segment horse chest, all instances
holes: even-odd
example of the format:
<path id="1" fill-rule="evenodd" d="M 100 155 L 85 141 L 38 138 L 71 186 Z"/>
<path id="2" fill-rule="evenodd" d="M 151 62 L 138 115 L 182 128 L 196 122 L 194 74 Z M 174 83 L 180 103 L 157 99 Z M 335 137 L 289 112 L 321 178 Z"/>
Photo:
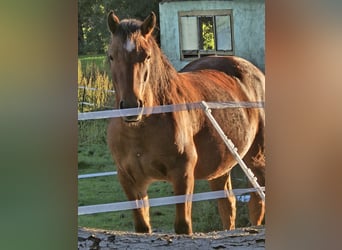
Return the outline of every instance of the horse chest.
<path id="1" fill-rule="evenodd" d="M 167 174 L 167 170 L 172 164 L 175 158 L 174 155 L 177 154 L 177 148 L 174 143 L 174 138 L 170 137 L 170 133 L 165 133 L 165 131 L 157 131 L 155 130 L 151 131 L 141 129 L 143 130 L 129 131 L 121 131 L 120 136 L 116 137 L 115 143 L 115 153 L 114 155 L 117 161 L 122 167 L 130 169 L 134 174 L 147 176 L 156 179 L 165 179 Z"/>
<path id="2" fill-rule="evenodd" d="M 146 143 L 145 138 L 137 136 L 135 137 L 130 135 L 128 136 L 121 135 L 120 141 L 116 144 L 118 151 L 120 151 L 119 155 L 123 158 L 131 159 L 131 161 L 138 162 L 142 161 L 144 159 L 149 156 L 149 151 L 147 146 Z"/>

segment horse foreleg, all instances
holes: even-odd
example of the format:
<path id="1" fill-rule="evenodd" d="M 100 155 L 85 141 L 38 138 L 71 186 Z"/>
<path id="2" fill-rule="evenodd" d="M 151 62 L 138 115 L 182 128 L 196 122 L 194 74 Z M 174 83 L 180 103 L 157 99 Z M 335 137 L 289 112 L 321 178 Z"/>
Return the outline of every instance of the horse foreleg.
<path id="1" fill-rule="evenodd" d="M 228 191 L 232 190 L 232 186 L 231 182 L 230 173 L 229 173 L 217 178 L 209 181 L 210 186 L 212 190 L 212 191 L 227 190 L 228 193 L 227 198 L 224 198 L 218 199 L 218 208 L 221 219 L 223 226 L 224 229 L 230 230 L 235 229 L 236 209 L 236 199 L 233 193 Z"/>
<path id="2" fill-rule="evenodd" d="M 178 180 L 173 181 L 174 191 L 175 195 L 186 195 L 185 198 L 185 203 L 182 203 L 176 204 L 176 215 L 174 227 L 177 234 L 192 234 L 192 222 L 191 218 L 192 210 L 192 195 L 194 187 L 194 179 L 193 175 L 187 175 L 183 176 L 179 176 Z"/>
<path id="3" fill-rule="evenodd" d="M 150 223 L 149 210 L 147 190 L 148 185 L 140 183 L 136 181 L 128 176 L 124 174 L 119 174 L 119 180 L 125 192 L 128 199 L 132 201 L 137 200 L 137 203 L 142 205 L 142 207 L 137 209 L 133 209 L 133 216 L 135 228 L 135 231 L 139 233 L 151 233 L 151 227 Z"/>

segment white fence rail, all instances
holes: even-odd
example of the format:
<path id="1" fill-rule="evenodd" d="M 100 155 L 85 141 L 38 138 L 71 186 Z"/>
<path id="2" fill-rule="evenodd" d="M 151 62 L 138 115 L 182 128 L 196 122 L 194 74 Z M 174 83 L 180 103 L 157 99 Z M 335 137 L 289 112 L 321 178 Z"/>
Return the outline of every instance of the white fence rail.
<path id="1" fill-rule="evenodd" d="M 115 91 L 113 90 L 107 90 L 95 88 L 92 87 L 78 86 L 79 89 L 94 91 L 101 91 L 111 93 L 115 93 Z"/>
<path id="2" fill-rule="evenodd" d="M 96 177 L 109 176 L 113 175 L 117 175 L 117 171 L 112 171 L 110 172 L 94 173 L 86 174 L 78 175 L 78 179 L 82 179 Z"/>
<path id="3" fill-rule="evenodd" d="M 247 189 L 234 189 L 231 191 L 224 190 L 208 192 L 199 193 L 195 193 L 191 195 L 182 195 L 165 197 L 159 198 L 155 198 L 147 200 L 137 200 L 133 201 L 119 202 L 104 204 L 84 206 L 78 208 L 78 215 L 83 215 L 99 213 L 136 209 L 144 207 L 151 207 L 167 205 L 182 203 L 192 201 L 192 202 L 224 198 L 234 194 L 236 196 L 241 196 L 244 194 L 257 191 L 257 190 L 253 188 Z M 261 189 L 264 190 L 264 188 Z"/>

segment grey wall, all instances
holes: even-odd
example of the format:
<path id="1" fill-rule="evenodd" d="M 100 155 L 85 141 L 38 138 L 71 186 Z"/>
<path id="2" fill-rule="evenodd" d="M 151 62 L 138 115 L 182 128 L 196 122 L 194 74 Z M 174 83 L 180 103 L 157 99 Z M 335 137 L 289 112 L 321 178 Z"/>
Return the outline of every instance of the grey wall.
<path id="1" fill-rule="evenodd" d="M 234 37 L 235 51 L 235 55 L 242 57 L 250 61 L 260 68 L 263 71 L 265 71 L 265 0 L 244 0 L 224 1 L 220 1 L 181 1 L 163 2 L 159 4 L 160 18 L 160 28 L 161 48 L 174 66 L 178 70 L 185 66 L 190 61 L 181 61 L 180 56 L 178 18 L 178 12 L 181 11 L 202 10 L 233 9 Z"/>

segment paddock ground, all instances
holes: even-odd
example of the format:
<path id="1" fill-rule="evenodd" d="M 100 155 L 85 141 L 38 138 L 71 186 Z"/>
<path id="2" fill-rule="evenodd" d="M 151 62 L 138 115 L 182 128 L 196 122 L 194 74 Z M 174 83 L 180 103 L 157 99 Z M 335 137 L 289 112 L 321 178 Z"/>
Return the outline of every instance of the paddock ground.
<path id="1" fill-rule="evenodd" d="M 256 249 L 258 250 L 265 249 L 265 226 L 258 226 L 256 227 L 247 227 L 229 231 L 219 231 L 207 233 L 195 233 L 191 236 L 183 235 L 179 235 L 172 233 L 153 232 L 152 234 L 139 234 L 131 232 L 113 231 L 79 227 L 78 232 L 78 250 L 88 250 L 99 249 L 103 250 L 116 249 L 132 249 L 136 250 L 141 249 L 236 249 L 243 250 Z"/>

